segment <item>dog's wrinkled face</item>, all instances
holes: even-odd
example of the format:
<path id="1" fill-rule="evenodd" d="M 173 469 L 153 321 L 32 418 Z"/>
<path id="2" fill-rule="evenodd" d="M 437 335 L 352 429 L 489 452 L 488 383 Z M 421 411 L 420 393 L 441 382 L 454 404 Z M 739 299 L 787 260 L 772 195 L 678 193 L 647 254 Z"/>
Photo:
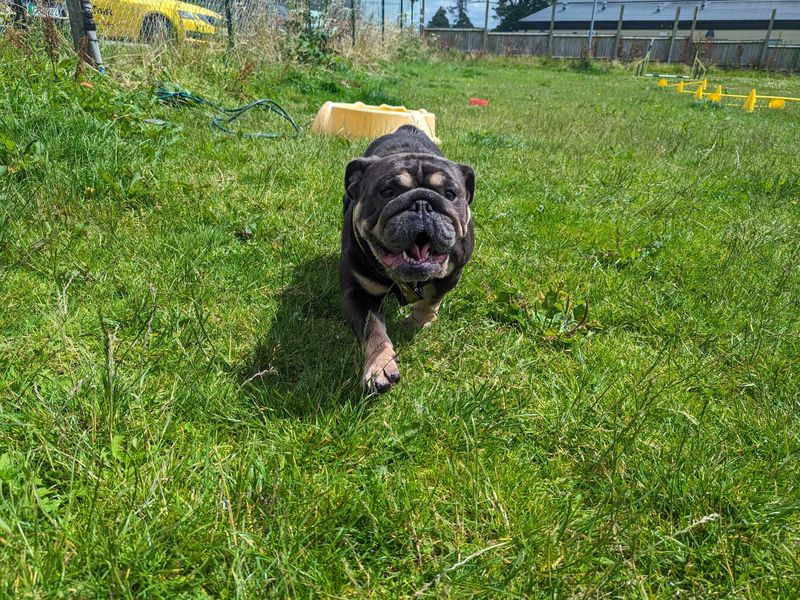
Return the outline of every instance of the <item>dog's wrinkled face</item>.
<path id="1" fill-rule="evenodd" d="M 345 185 L 347 193 L 354 203 L 354 226 L 377 260 L 389 270 L 394 278 L 404 281 L 418 281 L 444 277 L 449 273 L 449 254 L 457 242 L 465 236 L 471 216 L 469 206 L 474 194 L 475 176 L 470 166 L 456 164 L 442 157 L 430 154 L 396 154 L 385 157 L 369 157 L 356 159 L 348 164 L 345 176 Z"/>

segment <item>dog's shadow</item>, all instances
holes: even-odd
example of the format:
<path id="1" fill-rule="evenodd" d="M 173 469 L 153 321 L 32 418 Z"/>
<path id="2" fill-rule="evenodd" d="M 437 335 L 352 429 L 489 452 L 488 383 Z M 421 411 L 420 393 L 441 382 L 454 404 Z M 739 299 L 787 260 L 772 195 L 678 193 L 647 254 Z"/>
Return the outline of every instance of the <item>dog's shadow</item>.
<path id="1" fill-rule="evenodd" d="M 343 317 L 338 279 L 338 255 L 332 254 L 313 258 L 302 263 L 293 270 L 289 283 L 281 292 L 277 308 L 264 338 L 257 343 L 250 359 L 239 372 L 241 389 L 259 405 L 279 415 L 303 418 L 326 406 L 333 406 L 359 398 L 361 394 L 358 378 L 358 347 Z"/>
<path id="2" fill-rule="evenodd" d="M 265 335 L 256 345 L 250 359 L 238 372 L 241 389 L 259 406 L 274 412 L 278 416 L 301 418 L 311 415 L 325 407 L 332 407 L 364 399 L 364 394 L 359 381 L 361 365 L 360 351 L 342 310 L 338 277 L 339 261 L 338 253 L 308 259 L 293 270 L 289 282 L 280 295 L 277 309 Z M 390 300 L 385 307 L 388 327 L 394 332 L 392 339 L 402 345 L 412 341 L 417 332 L 403 325 L 394 300 Z"/>

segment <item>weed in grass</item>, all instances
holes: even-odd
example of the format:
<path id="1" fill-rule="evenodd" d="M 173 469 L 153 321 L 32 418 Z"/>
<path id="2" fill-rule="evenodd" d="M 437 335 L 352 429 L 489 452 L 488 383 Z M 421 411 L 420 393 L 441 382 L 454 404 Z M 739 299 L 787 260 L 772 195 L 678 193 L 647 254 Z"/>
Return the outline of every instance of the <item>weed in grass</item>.
<path id="1" fill-rule="evenodd" d="M 703 100 L 695 100 L 689 105 L 693 108 L 697 110 L 720 110 L 725 107 L 719 102 L 715 102 L 710 100 Z"/>
<path id="2" fill-rule="evenodd" d="M 507 288 L 489 292 L 487 299 L 490 305 L 489 317 L 499 323 L 519 328 L 527 334 L 538 337 L 545 341 L 561 345 L 571 343 L 581 336 L 590 335 L 599 328 L 599 323 L 589 320 L 589 306 L 588 301 L 576 303 L 571 295 L 559 288 L 537 293 L 535 302 L 531 302 L 519 291 Z"/>
<path id="3" fill-rule="evenodd" d="M 624 242 L 621 238 L 619 230 L 616 230 L 615 245 L 613 249 L 605 249 L 593 252 L 593 255 L 600 264 L 613 266 L 618 269 L 623 269 L 638 261 L 652 257 L 659 253 L 664 247 L 664 243 L 660 240 L 655 240 L 643 246 L 634 245 Z"/>

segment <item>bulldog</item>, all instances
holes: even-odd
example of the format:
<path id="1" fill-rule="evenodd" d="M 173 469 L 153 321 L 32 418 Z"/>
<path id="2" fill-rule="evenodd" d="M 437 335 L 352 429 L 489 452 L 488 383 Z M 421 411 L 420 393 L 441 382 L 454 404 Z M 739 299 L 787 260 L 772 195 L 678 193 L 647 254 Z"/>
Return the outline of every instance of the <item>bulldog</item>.
<path id="1" fill-rule="evenodd" d="M 474 230 L 470 207 L 476 186 L 473 168 L 447 160 L 432 141 L 418 128 L 406 124 L 393 133 L 379 138 L 370 144 L 362 157 L 352 160 L 345 170 L 344 219 L 341 242 L 340 280 L 346 316 L 362 348 L 364 364 L 361 381 L 368 392 L 385 393 L 401 379 L 397 357 L 386 329 L 381 305 L 389 294 L 396 296 L 401 305 L 414 304 L 407 323 L 415 327 L 425 327 L 435 319 L 444 295 L 456 286 L 474 249 Z"/>

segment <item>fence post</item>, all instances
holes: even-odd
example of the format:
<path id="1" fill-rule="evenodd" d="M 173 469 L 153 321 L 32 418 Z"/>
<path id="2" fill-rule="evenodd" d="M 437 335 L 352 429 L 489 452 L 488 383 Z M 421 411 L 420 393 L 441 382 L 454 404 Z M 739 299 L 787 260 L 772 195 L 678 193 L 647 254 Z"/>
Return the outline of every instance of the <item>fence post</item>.
<path id="1" fill-rule="evenodd" d="M 690 32 L 690 35 L 689 39 L 690 43 L 694 43 L 694 37 L 696 29 L 697 17 L 698 19 L 699 6 L 695 6 L 693 16 Z"/>
<path id="2" fill-rule="evenodd" d="M 670 64 L 677 33 L 679 22 L 681 9 L 677 6 L 676 10 L 673 28 L 668 51 L 667 60 L 667 64 Z"/>
<path id="3" fill-rule="evenodd" d="M 483 37 L 482 48 L 485 53 L 488 49 L 488 48 L 489 16 L 490 0 L 486 0 L 485 5 L 485 15 Z"/>
<path id="4" fill-rule="evenodd" d="M 421 0 L 420 7 L 419 24 L 419 28 L 420 34 L 422 34 L 424 29 L 425 7 L 425 0 Z"/>
<path id="5" fill-rule="evenodd" d="M 27 29 L 27 14 L 25 6 L 23 4 L 22 0 L 12 0 L 11 9 L 12 7 L 12 25 L 16 28 Z"/>
<path id="6" fill-rule="evenodd" d="M 351 0 L 350 5 L 351 37 L 351 47 L 355 48 L 356 42 L 356 28 L 355 5 L 355 0 Z"/>
<path id="7" fill-rule="evenodd" d="M 99 47 L 95 22 L 92 15 L 91 0 L 66 0 L 69 17 L 70 25 L 74 45 L 80 60 L 88 60 L 101 74 L 105 71 Z"/>
<path id="8" fill-rule="evenodd" d="M 385 0 L 381 0 L 381 39 L 383 40 L 385 36 Z"/>
<path id="9" fill-rule="evenodd" d="M 618 58 L 618 53 L 621 37 L 623 24 L 624 8 L 624 3 L 620 7 L 618 22 L 618 24 L 614 44 L 614 48 L 612 49 L 612 53 L 611 58 L 614 59 Z"/>
<path id="10" fill-rule="evenodd" d="M 553 43 L 554 29 L 557 0 L 552 0 L 552 5 L 549 31 L 547 45 L 547 50 L 548 58 L 552 58 L 553 50 Z"/>
<path id="11" fill-rule="evenodd" d="M 231 0 L 225 0 L 224 4 L 225 16 L 227 23 L 227 43 L 229 49 L 233 49 L 234 45 L 234 33 L 232 11 L 231 4 Z"/>
<path id="12" fill-rule="evenodd" d="M 399 27 L 401 31 L 402 31 L 404 23 L 404 1 L 400 0 L 400 6 L 399 23 Z"/>
<path id="13" fill-rule="evenodd" d="M 592 41 L 593 43 L 595 24 L 595 16 L 596 12 L 597 0 L 593 0 L 590 25 L 588 33 L 588 53 L 589 57 L 594 56 Z"/>
<path id="14" fill-rule="evenodd" d="M 766 60 L 768 53 L 769 48 L 769 44 L 776 14 L 776 10 L 777 9 L 773 8 L 765 39 L 760 53 L 758 66 L 761 67 L 763 66 Z"/>
<path id="15" fill-rule="evenodd" d="M 80 0 L 66 0 L 66 7 L 68 12 L 69 24 L 75 50 L 80 54 L 82 50 L 84 35 L 83 19 L 81 13 Z"/>

